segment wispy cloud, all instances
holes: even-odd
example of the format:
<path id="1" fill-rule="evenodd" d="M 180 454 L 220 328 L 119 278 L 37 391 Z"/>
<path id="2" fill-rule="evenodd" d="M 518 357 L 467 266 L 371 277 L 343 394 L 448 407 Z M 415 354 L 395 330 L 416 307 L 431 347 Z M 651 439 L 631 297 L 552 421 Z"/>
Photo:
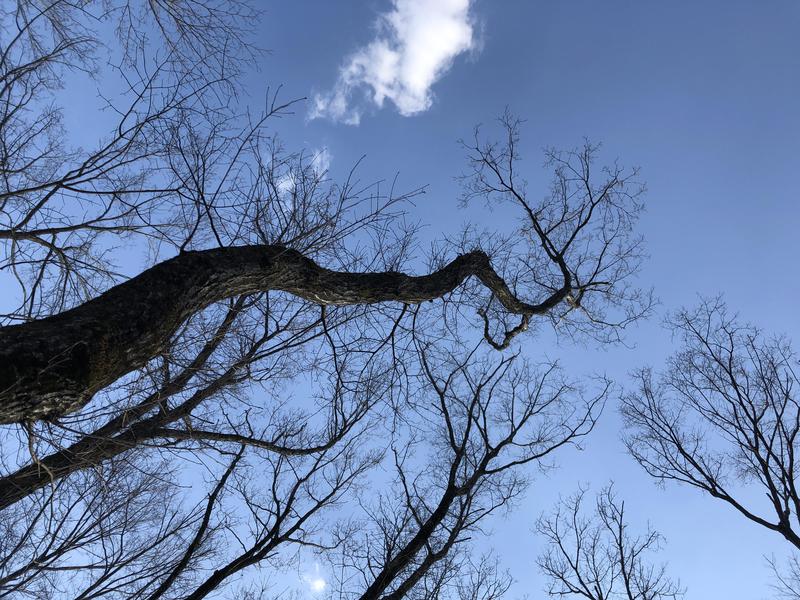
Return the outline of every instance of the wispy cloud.
<path id="1" fill-rule="evenodd" d="M 352 54 L 340 69 L 338 80 L 330 91 L 314 95 L 309 118 L 325 117 L 350 124 L 359 124 L 365 101 L 382 107 L 386 99 L 390 100 L 402 115 L 409 116 L 428 109 L 432 102 L 431 88 L 448 70 L 457 56 L 476 47 L 475 27 L 470 10 L 471 0 L 393 0 L 393 8 L 380 16 L 376 25 L 377 35 L 372 41 Z"/>
<path id="2" fill-rule="evenodd" d="M 278 177 L 276 187 L 281 194 L 293 193 L 300 177 L 311 175 L 316 178 L 324 177 L 327 173 L 330 167 L 332 159 L 332 155 L 327 146 L 315 150 L 308 154 L 304 154 L 302 164 L 311 171 L 305 170 L 305 173 L 291 168 Z M 310 155 L 310 161 L 308 157 Z"/>
<path id="3" fill-rule="evenodd" d="M 328 172 L 330 168 L 332 160 L 332 155 L 327 146 L 326 146 L 313 152 L 312 163 L 312 167 L 316 173 L 322 175 Z"/>

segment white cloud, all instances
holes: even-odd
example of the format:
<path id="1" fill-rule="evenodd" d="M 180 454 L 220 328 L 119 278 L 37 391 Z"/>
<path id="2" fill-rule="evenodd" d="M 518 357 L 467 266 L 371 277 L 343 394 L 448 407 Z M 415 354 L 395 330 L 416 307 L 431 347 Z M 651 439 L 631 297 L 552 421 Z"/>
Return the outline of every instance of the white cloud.
<path id="1" fill-rule="evenodd" d="M 309 165 L 312 171 L 314 176 L 319 177 L 325 176 L 330 167 L 332 159 L 332 155 L 327 146 L 320 149 L 316 149 L 311 152 L 311 159 L 304 158 L 304 163 Z M 303 175 L 294 170 L 288 170 L 279 177 L 276 184 L 278 191 L 282 194 L 287 194 L 293 192 L 298 182 L 297 178 Z"/>
<path id="2" fill-rule="evenodd" d="M 432 101 L 431 86 L 444 75 L 458 55 L 476 48 L 477 44 L 473 20 L 470 14 L 471 0 L 393 0 L 393 10 L 380 16 L 377 23 L 377 35 L 371 42 L 351 55 L 340 69 L 338 80 L 330 92 L 314 95 L 309 118 L 325 117 L 350 124 L 359 124 L 361 114 L 362 94 L 380 108 L 388 98 L 403 116 L 414 115 L 429 108 Z"/>

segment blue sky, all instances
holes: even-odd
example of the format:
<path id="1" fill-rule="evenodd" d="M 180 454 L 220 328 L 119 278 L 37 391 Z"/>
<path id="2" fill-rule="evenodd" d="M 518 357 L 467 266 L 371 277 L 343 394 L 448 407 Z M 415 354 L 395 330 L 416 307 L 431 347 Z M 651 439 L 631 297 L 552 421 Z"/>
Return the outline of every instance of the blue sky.
<path id="1" fill-rule="evenodd" d="M 800 4 L 793 0 L 773 1 L 638 2 L 615 0 L 510 1 L 350 0 L 263 3 L 265 14 L 257 32 L 260 45 L 270 50 L 245 83 L 254 101 L 268 85 L 282 84 L 286 98 L 305 96 L 310 100 L 296 106 L 296 115 L 275 123 L 289 148 L 325 149 L 332 177 L 341 177 L 365 153 L 359 172 L 363 181 L 398 178 L 400 188 L 429 187 L 409 214 L 427 225 L 423 235 L 431 238 L 456 229 L 476 212 L 457 212 L 458 176 L 466 163 L 456 140 L 469 136 L 475 123 L 489 123 L 507 107 L 526 120 L 523 141 L 532 193 L 545 193 L 549 174 L 541 168 L 543 146 L 573 147 L 585 137 L 604 143 L 603 158 L 641 167 L 649 192 L 641 228 L 651 257 L 640 274 L 643 285 L 654 286 L 661 301 L 657 317 L 633 330 L 628 340 L 635 348 L 596 349 L 531 343 L 529 352 L 562 358 L 574 373 L 606 372 L 624 385 L 628 370 L 646 363 L 658 367 L 675 346 L 659 322 L 666 311 L 695 303 L 699 295 L 723 293 L 730 306 L 764 329 L 798 338 L 796 257 L 800 255 L 800 201 L 795 177 L 800 173 Z M 539 596 L 542 584 L 533 563 L 540 545 L 531 530 L 536 516 L 583 481 L 598 488 L 612 478 L 628 504 L 633 526 L 643 527 L 648 520 L 668 538 L 662 556 L 695 598 L 749 599 L 770 597 L 764 554 L 786 552 L 778 537 L 745 522 L 726 507 L 689 489 L 672 486 L 660 491 L 625 453 L 619 438 L 620 422 L 612 405 L 582 453 L 562 454 L 559 470 L 539 479 L 508 521 L 495 523 L 491 541 L 519 583 L 515 592 Z M 507 214 L 500 211 L 480 217 L 486 227 L 506 227 Z"/>

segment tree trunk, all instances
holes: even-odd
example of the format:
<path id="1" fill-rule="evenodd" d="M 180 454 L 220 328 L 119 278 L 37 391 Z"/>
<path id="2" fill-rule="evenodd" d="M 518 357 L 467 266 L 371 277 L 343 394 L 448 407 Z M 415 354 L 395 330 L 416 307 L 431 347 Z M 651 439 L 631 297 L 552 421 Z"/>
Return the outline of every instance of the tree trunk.
<path id="1" fill-rule="evenodd" d="M 82 408 L 96 392 L 143 365 L 163 350 L 174 331 L 189 317 L 213 303 L 233 296 L 271 290 L 287 292 L 320 304 L 345 305 L 397 301 L 412 304 L 443 297 L 472 275 L 477 276 L 510 312 L 529 316 L 547 311 L 567 296 L 569 283 L 541 303 L 533 305 L 519 301 L 491 266 L 487 254 L 478 251 L 460 255 L 440 270 L 420 277 L 395 272 L 361 273 L 338 272 L 321 267 L 297 251 L 278 246 L 242 246 L 183 253 L 154 267 L 71 310 L 37 321 L 0 328 L 0 424 L 54 418 Z"/>

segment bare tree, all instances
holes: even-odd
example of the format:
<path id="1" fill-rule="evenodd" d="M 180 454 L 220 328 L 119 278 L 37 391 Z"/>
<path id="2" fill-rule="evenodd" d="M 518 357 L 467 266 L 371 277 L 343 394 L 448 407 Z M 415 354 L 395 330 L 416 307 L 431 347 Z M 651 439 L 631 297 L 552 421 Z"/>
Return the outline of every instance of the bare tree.
<path id="1" fill-rule="evenodd" d="M 594 509 L 588 516 L 584 505 L 586 490 L 582 489 L 573 495 L 561 501 L 552 514 L 541 517 L 537 523 L 537 531 L 549 544 L 537 561 L 548 582 L 547 593 L 553 597 L 581 597 L 591 600 L 664 600 L 682 598 L 683 592 L 679 583 L 668 577 L 665 566 L 655 566 L 649 562 L 648 555 L 658 551 L 662 543 L 662 535 L 648 527 L 643 535 L 631 535 L 625 515 L 625 503 L 617 498 L 610 484 L 597 494 Z"/>
<path id="2" fill-rule="evenodd" d="M 795 396 L 797 359 L 785 338 L 766 338 L 756 327 L 739 323 L 719 300 L 704 302 L 697 310 L 679 312 L 671 321 L 685 346 L 669 360 L 667 368 L 657 379 L 648 368 L 638 373 L 639 389 L 625 396 L 623 408 L 629 427 L 628 446 L 635 459 L 653 476 L 664 481 L 673 480 L 693 486 L 731 506 L 749 520 L 778 533 L 794 546 L 800 548 L 797 526 L 800 502 L 796 487 L 795 453 L 800 420 L 800 407 Z M 759 486 L 768 499 L 768 503 L 751 503 L 737 496 L 741 483 Z"/>
<path id="3" fill-rule="evenodd" d="M 609 382 L 599 380 L 597 390 L 583 397 L 581 386 L 565 380 L 554 363 L 539 369 L 520 363 L 518 354 L 493 362 L 475 357 L 480 345 L 462 357 L 451 356 L 432 364 L 430 349 L 420 347 L 421 378 L 427 394 L 414 403 L 414 411 L 423 418 L 413 421 L 413 437 L 403 435 L 404 447 L 391 447 L 396 477 L 388 490 L 364 506 L 363 534 L 349 540 L 332 569 L 346 598 L 379 599 L 460 597 L 467 592 L 463 577 L 472 575 L 476 566 L 469 561 L 469 541 L 490 514 L 507 508 L 530 484 L 524 465 L 545 466 L 547 458 L 561 447 L 577 444 L 593 427 L 609 389 Z M 508 586 L 484 561 L 478 571 L 485 571 L 481 588 L 471 587 L 470 595 L 500 597 Z"/>
<path id="4" fill-rule="evenodd" d="M 719 299 L 704 301 L 697 309 L 680 311 L 669 320 L 684 346 L 669 359 L 666 370 L 656 376 L 649 368 L 637 372 L 638 389 L 623 398 L 623 411 L 628 427 L 626 441 L 631 454 L 648 473 L 661 482 L 676 481 L 691 486 L 728 505 L 748 520 L 780 535 L 795 549 L 799 548 L 800 497 L 798 493 L 796 454 L 800 429 L 800 407 L 796 392 L 798 384 L 797 357 L 786 337 L 767 336 L 754 326 L 742 323 Z M 779 588 L 791 597 L 796 564 L 790 562 L 788 573 L 779 576 Z M 748 493 L 755 488 L 761 493 Z"/>
<path id="5" fill-rule="evenodd" d="M 591 182 L 592 146 L 566 155 L 550 154 L 556 165 L 556 179 L 551 199 L 535 207 L 524 197 L 524 183 L 515 182 L 517 123 L 507 118 L 502 121 L 510 136 L 506 148 L 476 143 L 471 159 L 474 169 L 468 194 L 509 199 L 523 209 L 523 244 L 505 239 L 501 244 L 516 268 L 504 278 L 493 267 L 486 252 L 478 249 L 481 240 L 463 240 L 474 248 L 456 256 L 428 275 L 412 276 L 394 271 L 352 272 L 322 266 L 305 253 L 285 244 L 235 245 L 236 240 L 223 240 L 211 217 L 208 224 L 221 247 L 180 253 L 79 306 L 46 319 L 0 329 L 2 368 L 0 372 L 0 418 L 6 423 L 63 416 L 85 405 L 96 393 L 166 351 L 169 341 L 184 320 L 214 303 L 236 296 L 271 291 L 285 293 L 326 306 L 368 305 L 389 302 L 414 304 L 444 297 L 473 276 L 487 291 L 477 296 L 486 339 L 497 348 L 505 348 L 514 336 L 527 328 L 531 317 L 550 314 L 559 323 L 574 311 L 582 315 L 572 325 L 608 335 L 649 309 L 649 299 L 627 289 L 625 282 L 639 264 L 638 240 L 629 238 L 638 205 L 639 188 L 629 191 L 630 177 L 618 169 L 606 172 L 607 178 L 599 187 Z M 506 328 L 501 324 L 500 342 L 491 330 L 489 311 L 518 316 L 519 324 Z M 610 322 L 603 311 L 610 306 L 624 310 L 618 320 Z M 532 301 L 522 300 L 516 288 L 528 289 L 535 295 Z M 336 225 L 342 213 L 336 212 L 328 218 Z M 347 201 L 339 200 L 336 210 L 347 209 Z M 238 217 L 237 234 L 244 225 Z M 196 191 L 202 199 L 207 190 Z"/>
<path id="6" fill-rule="evenodd" d="M 541 322 L 568 333 L 614 342 L 626 325 L 649 311 L 650 296 L 628 286 L 641 261 L 640 241 L 633 232 L 642 190 L 634 170 L 595 168 L 596 146 L 548 154 L 554 181 L 544 200 L 529 200 L 519 155 L 520 122 L 507 114 L 499 120 L 503 143 L 485 142 L 478 132 L 468 148 L 464 201 L 509 202 L 521 215 L 518 231 L 505 237 L 469 229 L 421 259 L 403 218 L 404 201 L 423 190 L 402 193 L 359 182 L 355 170 L 341 183 L 333 183 L 308 154 L 288 152 L 268 130 L 270 121 L 292 110 L 272 92 L 259 112 L 236 107 L 236 79 L 245 58 L 257 51 L 246 42 L 252 12 L 245 4 L 224 2 L 86 2 L 19 0 L 4 12 L 0 61 L 0 274 L 17 285 L 5 298 L 0 331 L 0 512 L 5 532 L 0 560 L 0 595 L 42 597 L 201 598 L 227 585 L 251 566 L 282 568 L 299 547 L 348 557 L 346 567 L 367 574 L 350 592 L 360 596 L 497 598 L 508 588 L 508 579 L 488 560 L 471 562 L 460 548 L 485 517 L 504 507 L 526 486 L 526 469 L 589 432 L 608 388 L 585 401 L 547 365 L 541 373 L 495 353 Z M 110 84 L 105 107 L 117 120 L 92 148 L 73 148 L 61 117 L 62 88 L 76 72 Z M 351 550 L 346 517 L 357 498 L 372 516 L 371 543 L 397 526 L 397 542 L 379 564 Z M 399 496 L 367 496 L 364 485 L 377 466 L 394 468 Z M 426 472 L 406 450 L 429 444 L 445 453 L 449 461 Z M 115 265 L 132 248 L 148 253 L 140 273 L 124 277 Z M 91 29 L 94 23 L 114 24 L 114 41 Z M 95 60 L 101 46 L 116 60 L 110 69 Z M 380 517 L 384 508 L 401 521 Z"/>

